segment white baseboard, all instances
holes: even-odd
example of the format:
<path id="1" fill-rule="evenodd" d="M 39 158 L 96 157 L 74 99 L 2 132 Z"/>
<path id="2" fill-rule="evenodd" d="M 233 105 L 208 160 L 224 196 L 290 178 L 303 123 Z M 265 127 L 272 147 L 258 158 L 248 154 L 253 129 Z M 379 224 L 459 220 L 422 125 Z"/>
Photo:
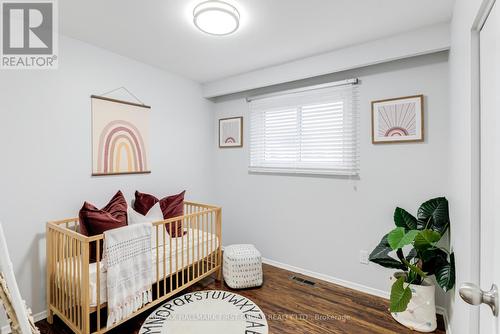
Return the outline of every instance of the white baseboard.
<path id="1" fill-rule="evenodd" d="M 33 316 L 35 322 L 42 320 L 46 318 L 47 318 L 47 314 L 46 310 L 41 312 L 34 315 Z M 10 326 L 8 325 L 6 325 L 0 328 L 0 334 L 10 334 L 11 332 Z"/>
<path id="2" fill-rule="evenodd" d="M 372 295 L 386 299 L 389 299 L 390 293 L 382 290 L 376 289 L 359 284 L 323 274 L 318 273 L 305 269 L 293 266 L 276 261 L 267 258 L 263 258 L 263 263 L 293 272 L 299 273 L 303 275 L 307 276 L 338 285 L 355 290 Z M 447 334 L 451 334 L 451 329 L 447 312 L 443 307 L 437 306 L 436 310 L 438 314 L 442 315 L 445 323 L 445 329 Z"/>
<path id="3" fill-rule="evenodd" d="M 301 274 L 321 280 L 338 285 L 349 288 L 372 295 L 373 295 L 387 299 L 389 298 L 389 293 L 385 291 L 380 290 L 369 287 L 356 283 L 344 280 L 334 277 L 293 266 L 265 258 L 263 258 L 263 262 L 270 265 L 283 269 Z"/>

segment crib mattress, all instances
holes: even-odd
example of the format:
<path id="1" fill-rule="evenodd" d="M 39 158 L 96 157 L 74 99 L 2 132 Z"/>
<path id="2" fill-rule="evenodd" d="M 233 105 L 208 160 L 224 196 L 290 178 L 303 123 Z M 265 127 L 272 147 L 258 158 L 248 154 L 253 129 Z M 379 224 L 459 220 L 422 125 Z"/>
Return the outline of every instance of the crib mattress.
<path id="1" fill-rule="evenodd" d="M 171 248 L 168 236 L 165 246 L 156 247 L 152 249 L 153 269 L 153 279 L 152 284 L 156 282 L 158 277 L 162 279 L 170 276 L 171 274 L 186 268 L 196 262 L 208 256 L 216 251 L 219 240 L 215 234 L 205 232 L 195 229 L 188 229 L 186 234 L 181 238 L 173 238 Z M 93 307 L 97 306 L 97 263 L 93 263 L 89 265 L 89 279 L 90 301 L 90 306 Z M 100 282 L 99 286 L 100 294 L 100 304 L 107 302 L 107 276 L 101 261 L 100 264 Z M 157 274 L 157 252 L 159 256 L 159 269 Z M 170 264 L 170 251 L 172 260 Z"/>

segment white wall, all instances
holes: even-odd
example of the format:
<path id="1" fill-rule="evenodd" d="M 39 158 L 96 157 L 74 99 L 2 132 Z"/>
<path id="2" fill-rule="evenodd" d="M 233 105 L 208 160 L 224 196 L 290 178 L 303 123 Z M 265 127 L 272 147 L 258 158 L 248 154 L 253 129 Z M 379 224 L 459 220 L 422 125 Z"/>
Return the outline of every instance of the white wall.
<path id="1" fill-rule="evenodd" d="M 450 119 L 450 150 L 449 154 L 450 164 L 450 202 L 453 208 L 451 214 L 452 244 L 456 253 L 457 286 L 465 282 L 479 283 L 479 258 L 478 254 L 479 232 L 479 219 L 477 209 L 477 186 L 474 182 L 478 175 L 478 157 L 479 151 L 477 135 L 478 121 L 477 97 L 474 91 L 473 83 L 476 75 L 473 69 L 473 38 L 472 29 L 480 8 L 484 4 L 490 0 L 456 0 L 451 25 L 450 80 L 450 107 L 452 111 Z M 449 313 L 453 333 L 473 334 L 478 332 L 478 308 L 471 307 L 463 302 L 455 288 L 455 295 L 450 302 Z"/>
<path id="2" fill-rule="evenodd" d="M 383 235 L 394 227 L 392 216 L 396 206 L 400 206 L 414 213 L 422 202 L 436 196 L 446 195 L 449 166 L 446 153 L 449 147 L 448 65 L 446 52 L 387 63 L 253 92 L 249 94 L 354 77 L 360 78 L 360 141 L 361 173 L 359 180 L 329 177 L 292 176 L 248 173 L 249 140 L 248 133 L 249 115 L 244 93 L 216 99 L 214 127 L 217 127 L 217 119 L 232 116 L 244 116 L 245 143 L 243 149 L 215 149 L 216 190 L 217 202 L 224 208 L 223 221 L 224 244 L 241 243 L 254 243 L 262 252 L 264 257 L 280 262 L 362 285 L 383 292 L 388 291 L 390 271 L 374 264 L 364 265 L 359 263 L 359 250 L 371 251 L 378 243 Z M 371 144 L 371 121 L 370 100 L 425 93 L 425 132 L 426 138 L 425 143 L 377 145 Z M 444 304 L 441 297 L 439 303 Z"/>
<path id="3" fill-rule="evenodd" d="M 264 68 L 202 84 L 204 97 L 211 98 L 241 92 L 249 90 L 323 75 L 406 58 L 448 50 L 450 45 L 449 23 L 442 23 L 384 38 L 343 48 L 329 52 L 288 62 L 283 64 Z"/>
<path id="4" fill-rule="evenodd" d="M 201 97 L 201 90 L 198 84 L 160 70 L 68 38 L 60 38 L 60 69 L 52 71 L 2 71 L 0 75 L 0 94 L 1 108 L 0 137 L 2 156 L 0 170 L 0 220 L 3 222 L 21 292 L 36 313 L 45 310 L 45 223 L 50 220 L 61 219 L 76 216 L 85 199 L 103 206 L 119 188 L 130 198 L 136 188 L 162 196 L 187 189 L 187 199 L 206 201 L 211 199 L 213 140 L 213 115 L 210 102 Z M 90 95 L 109 91 L 124 85 L 146 103 L 152 106 L 150 162 L 152 174 L 139 176 L 91 177 L 91 118 Z"/>

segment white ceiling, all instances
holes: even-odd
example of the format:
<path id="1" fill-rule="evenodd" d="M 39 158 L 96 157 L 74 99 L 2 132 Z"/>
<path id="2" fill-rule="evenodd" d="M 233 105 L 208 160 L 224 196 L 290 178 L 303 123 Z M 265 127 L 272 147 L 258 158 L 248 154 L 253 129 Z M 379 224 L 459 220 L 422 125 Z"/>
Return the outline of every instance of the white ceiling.
<path id="1" fill-rule="evenodd" d="M 376 39 L 450 20 L 453 0 L 225 0 L 237 7 L 241 14 L 241 27 L 234 35 L 223 37 L 215 37 L 204 34 L 196 29 L 192 23 L 192 10 L 201 0 L 59 0 L 61 33 L 66 35 L 187 77 L 200 82 L 207 82 L 261 68 L 279 64 L 293 60 Z"/>

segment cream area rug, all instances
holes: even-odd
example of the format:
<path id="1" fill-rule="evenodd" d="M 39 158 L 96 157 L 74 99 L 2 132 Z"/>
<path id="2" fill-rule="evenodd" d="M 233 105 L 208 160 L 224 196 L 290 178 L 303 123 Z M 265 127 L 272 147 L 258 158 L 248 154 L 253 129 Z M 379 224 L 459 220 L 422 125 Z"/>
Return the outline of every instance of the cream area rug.
<path id="1" fill-rule="evenodd" d="M 227 291 L 208 290 L 189 293 L 169 301 L 158 308 L 146 319 L 138 334 L 255 334 L 268 334 L 268 326 L 265 314 L 255 303 L 243 296 Z"/>

